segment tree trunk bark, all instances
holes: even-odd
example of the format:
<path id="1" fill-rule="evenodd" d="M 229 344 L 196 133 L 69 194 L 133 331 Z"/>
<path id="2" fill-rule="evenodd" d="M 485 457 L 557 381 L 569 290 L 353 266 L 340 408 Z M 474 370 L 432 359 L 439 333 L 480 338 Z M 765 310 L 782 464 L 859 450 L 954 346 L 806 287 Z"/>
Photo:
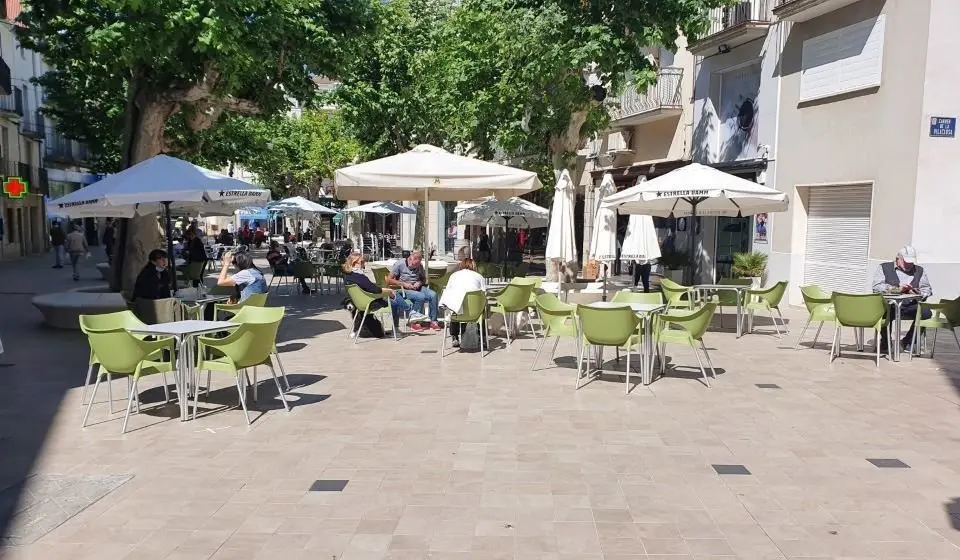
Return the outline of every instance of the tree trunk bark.
<path id="1" fill-rule="evenodd" d="M 123 167 L 127 168 L 163 152 L 165 127 L 168 119 L 177 109 L 177 103 L 156 99 L 145 99 L 141 96 L 136 96 L 140 98 L 134 107 L 129 107 L 133 112 L 129 120 L 129 129 L 126 140 Z M 125 220 L 121 230 L 121 242 L 114 260 L 115 290 L 117 286 L 127 295 L 132 295 L 134 284 L 137 276 L 145 265 L 150 251 L 161 247 L 161 234 L 156 215 L 145 215 Z M 173 255 L 169 256 L 173 266 Z"/>

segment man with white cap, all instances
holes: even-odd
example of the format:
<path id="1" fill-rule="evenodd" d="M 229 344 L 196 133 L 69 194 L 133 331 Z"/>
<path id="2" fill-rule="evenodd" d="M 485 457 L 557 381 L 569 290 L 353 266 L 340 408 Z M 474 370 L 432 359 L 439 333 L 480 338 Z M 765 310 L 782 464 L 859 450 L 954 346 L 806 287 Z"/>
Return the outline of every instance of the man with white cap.
<path id="1" fill-rule="evenodd" d="M 932 295 L 932 288 L 924 269 L 917 264 L 917 256 L 915 248 L 911 245 L 906 245 L 900 249 L 895 260 L 891 262 L 881 263 L 874 276 L 872 288 L 875 293 L 884 293 L 894 291 L 904 294 L 918 294 L 923 301 Z M 903 303 L 901 310 L 901 319 L 914 320 L 917 314 L 918 300 Z M 900 342 L 902 348 L 909 349 L 913 334 L 914 326 L 912 322 L 909 330 Z M 887 348 L 887 330 L 882 328 L 881 351 L 885 352 Z M 924 310 L 923 319 L 930 318 L 931 314 L 929 310 Z"/>

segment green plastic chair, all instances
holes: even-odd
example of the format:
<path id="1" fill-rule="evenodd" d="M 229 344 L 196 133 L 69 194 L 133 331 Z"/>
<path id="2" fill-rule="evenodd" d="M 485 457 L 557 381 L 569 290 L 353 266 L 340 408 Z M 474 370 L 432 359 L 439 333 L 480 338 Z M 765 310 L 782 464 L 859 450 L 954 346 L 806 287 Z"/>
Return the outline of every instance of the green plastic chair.
<path id="1" fill-rule="evenodd" d="M 711 296 L 707 301 L 717 303 L 720 320 L 720 327 L 723 328 L 723 307 L 737 307 L 738 303 L 742 306 L 744 302 L 744 297 L 745 293 L 739 293 L 729 289 L 727 290 L 717 290 L 717 293 Z M 717 283 L 718 285 L 741 286 L 751 286 L 753 282 L 749 279 L 737 278 L 721 278 Z"/>
<path id="2" fill-rule="evenodd" d="M 636 292 L 626 289 L 614 293 L 611 303 L 627 303 L 650 304 L 663 304 L 663 294 L 656 292 L 642 293 L 644 292 Z"/>
<path id="3" fill-rule="evenodd" d="M 100 331 L 107 331 L 142 327 L 147 326 L 131 310 L 93 315 L 85 315 L 88 329 Z M 81 406 L 85 405 L 85 395 L 93 377 L 94 371 L 99 366 L 99 362 L 91 344 L 87 370 L 81 396 Z M 110 401 L 112 407 L 112 380 L 108 371 L 107 378 Z M 166 401 L 169 401 L 169 392 L 164 372 L 164 388 Z M 143 339 L 143 335 L 133 335 Z M 170 337 L 162 337 L 166 339 Z"/>
<path id="4" fill-rule="evenodd" d="M 178 278 L 187 282 L 192 286 L 198 283 L 202 282 L 204 272 L 207 262 L 203 261 L 201 262 L 192 262 L 182 266 L 177 270 L 183 274 L 178 274 Z"/>
<path id="5" fill-rule="evenodd" d="M 480 331 L 480 348 L 481 358 L 485 358 L 484 336 L 486 309 L 486 294 L 481 290 L 476 290 L 465 293 L 460 312 L 456 314 L 448 313 L 444 323 L 444 330 L 442 336 L 440 353 L 441 359 L 444 358 L 446 341 L 449 334 L 451 322 L 457 322 L 463 324 L 478 324 Z"/>
<path id="6" fill-rule="evenodd" d="M 528 308 L 529 317 L 532 319 L 532 314 L 537 313 L 537 297 L 543 282 L 544 278 L 537 276 L 519 276 L 511 278 L 509 283 L 521 285 L 531 285 L 532 287 Z"/>
<path id="7" fill-rule="evenodd" d="M 428 287 L 436 293 L 438 300 L 447 286 L 449 279 L 453 272 L 447 272 L 436 278 L 431 278 L 428 282 Z"/>
<path id="8" fill-rule="evenodd" d="M 786 326 L 779 307 L 788 286 L 788 282 L 782 281 L 767 288 L 747 291 L 747 302 L 744 309 L 751 319 L 749 323 L 752 332 L 753 321 L 752 320 L 753 313 L 757 311 L 765 311 L 769 312 L 775 326 L 777 336 L 781 338 L 780 326 L 783 326 L 784 333 L 786 333 Z M 776 316 L 780 318 L 780 325 L 778 325 Z M 774 317 L 774 310 L 777 313 Z"/>
<path id="9" fill-rule="evenodd" d="M 275 341 L 273 348 L 273 352 L 271 357 L 279 369 L 287 391 L 291 388 L 285 369 L 280 359 L 277 347 Z M 250 308 L 256 309 L 265 307 L 262 305 L 255 305 L 251 304 L 238 310 L 232 317 L 228 319 L 229 322 L 242 323 L 247 321 L 248 313 L 244 310 Z M 207 388 L 207 393 L 209 396 L 210 380 L 210 376 L 208 373 Z M 252 296 L 243 303 L 245 303 L 254 298 Z M 255 317 L 253 322 L 256 322 Z M 256 314 L 257 312 L 251 312 Z"/>
<path id="10" fill-rule="evenodd" d="M 530 295 L 533 291 L 533 284 L 524 285 L 520 284 L 508 284 L 501 293 L 496 296 L 496 304 L 489 310 L 493 313 L 501 313 L 504 317 L 504 328 L 506 335 L 508 344 L 511 344 L 508 316 L 509 313 L 528 313 L 528 321 L 532 333 L 535 339 L 537 337 L 532 323 L 529 319 L 529 309 Z"/>
<path id="11" fill-rule="evenodd" d="M 576 316 L 576 306 L 561 302 L 557 295 L 552 293 L 543 293 L 535 296 L 537 312 L 542 324 L 542 339 L 530 371 L 535 371 L 535 366 L 547 339 L 552 337 L 556 339 L 551 353 L 552 360 L 561 338 L 570 338 L 574 340 L 577 346 L 577 356 L 580 356 L 580 341 Z"/>
<path id="12" fill-rule="evenodd" d="M 876 361 L 877 367 L 879 367 L 880 353 L 881 328 L 888 328 L 889 336 L 889 326 L 886 319 L 887 305 L 880 294 L 850 294 L 833 292 L 832 298 L 835 314 L 836 328 L 828 364 L 841 355 L 841 335 L 842 327 L 852 327 L 858 330 L 868 328 L 875 331 Z"/>
<path id="13" fill-rule="evenodd" d="M 678 344 L 692 348 L 697 358 L 704 382 L 709 389 L 710 383 L 703 362 L 697 349 L 698 344 L 703 352 L 715 380 L 716 372 L 703 338 L 717 308 L 718 304 L 710 301 L 692 313 L 672 314 L 668 313 L 660 315 L 660 328 L 657 334 L 657 341 L 659 348 L 661 374 L 663 374 L 666 358 L 666 344 Z"/>
<path id="14" fill-rule="evenodd" d="M 626 375 L 625 391 L 628 395 L 630 391 L 630 357 L 632 348 L 641 343 L 642 337 L 638 330 L 640 319 L 629 306 L 619 307 L 596 308 L 585 305 L 578 305 L 576 313 L 578 319 L 581 336 L 580 355 L 578 361 L 577 383 L 575 388 L 579 389 L 581 379 L 580 366 L 585 356 L 587 363 L 584 373 L 589 375 L 590 367 L 590 355 L 589 348 L 594 347 L 612 347 L 625 350 L 627 355 L 625 375 Z"/>
<path id="15" fill-rule="evenodd" d="M 298 283 L 297 290 L 302 292 L 302 285 L 299 283 L 301 279 L 305 282 L 311 280 L 315 280 L 318 275 L 318 271 L 319 265 L 304 261 L 295 261 L 292 266 L 292 273 L 293 277 Z"/>
<path id="16" fill-rule="evenodd" d="M 340 293 L 343 285 L 343 273 L 342 264 L 335 262 L 325 262 L 320 266 L 326 287 L 326 292 L 332 294 L 335 286 L 337 293 Z"/>
<path id="17" fill-rule="evenodd" d="M 389 269 L 385 267 L 371 267 L 371 270 L 374 276 L 375 280 L 375 284 L 382 288 L 388 288 L 389 286 L 387 282 L 387 279 L 390 273 Z"/>
<path id="18" fill-rule="evenodd" d="M 668 278 L 663 277 L 660 283 L 662 293 L 668 308 L 683 307 L 690 309 L 694 307 L 692 288 L 679 284 Z"/>
<path id="19" fill-rule="evenodd" d="M 960 298 L 953 300 L 942 300 L 938 302 L 919 302 L 914 327 L 914 335 L 911 341 L 910 356 L 912 361 L 915 347 L 922 353 L 922 349 L 919 345 L 921 329 L 932 330 L 934 334 L 930 357 L 934 357 L 936 341 L 936 330 L 941 329 L 947 329 L 952 333 L 960 349 L 960 340 L 955 329 L 960 326 Z M 931 310 L 931 317 L 927 319 L 921 319 L 923 310 Z"/>
<path id="20" fill-rule="evenodd" d="M 100 384 L 104 377 L 108 377 L 108 393 L 110 413 L 112 414 L 112 391 L 110 387 L 113 377 L 129 377 L 130 391 L 121 433 L 125 433 L 128 420 L 132 405 L 136 401 L 136 411 L 140 410 L 137 388 L 139 380 L 142 376 L 177 371 L 173 359 L 175 342 L 168 338 L 153 341 L 147 341 L 128 332 L 125 328 L 137 326 L 129 317 L 121 317 L 122 312 L 110 314 L 114 317 L 105 319 L 83 314 L 79 318 L 80 327 L 86 336 L 97 361 L 98 371 L 92 395 L 83 418 L 82 427 L 85 427 Z M 169 350 L 169 358 L 163 361 L 161 351 Z"/>
<path id="21" fill-rule="evenodd" d="M 277 332 L 285 311 L 285 307 L 267 307 L 263 308 L 247 307 L 242 311 L 243 315 L 241 325 L 223 338 L 204 336 L 199 337 L 197 371 L 218 371 L 235 375 L 239 400 L 248 424 L 251 423 L 246 404 L 244 383 L 250 381 L 240 372 L 250 368 L 254 369 L 254 401 L 257 397 L 256 367 L 261 365 L 268 366 L 285 409 L 289 412 L 290 408 L 275 371 L 272 358 L 274 352 Z M 193 418 L 196 418 L 199 391 L 195 391 Z"/>
<path id="22" fill-rule="evenodd" d="M 265 293 L 256 293 L 251 295 L 242 302 L 234 303 L 214 303 L 214 317 L 219 318 L 223 312 L 229 316 L 233 316 L 245 307 L 265 307 L 269 294 Z"/>
<path id="23" fill-rule="evenodd" d="M 798 338 L 795 349 L 799 348 L 806 330 L 812 322 L 819 322 L 811 348 L 815 348 L 816 343 L 824 323 L 836 321 L 836 315 L 834 311 L 831 295 L 816 285 L 800 286 L 800 288 L 808 314 L 808 318 Z"/>
<path id="24" fill-rule="evenodd" d="M 477 272 L 483 276 L 487 280 L 497 279 L 500 278 L 500 269 L 494 263 L 486 262 L 477 263 Z"/>
<path id="25" fill-rule="evenodd" d="M 351 319 L 355 323 L 356 317 L 362 312 L 362 316 L 360 324 L 361 329 L 366 317 L 371 312 L 382 317 L 385 314 L 389 314 L 391 318 L 390 324 L 395 340 L 399 339 L 398 333 L 393 321 L 391 308 L 385 294 L 372 294 L 365 291 L 355 284 L 351 284 L 347 286 L 347 293 L 355 307 L 355 311 Z M 371 311 L 372 304 L 378 300 L 383 300 L 387 305 L 377 310 Z M 354 344 L 357 344 L 360 338 L 359 333 L 359 327 L 355 334 L 352 323 L 349 335 L 354 338 Z"/>

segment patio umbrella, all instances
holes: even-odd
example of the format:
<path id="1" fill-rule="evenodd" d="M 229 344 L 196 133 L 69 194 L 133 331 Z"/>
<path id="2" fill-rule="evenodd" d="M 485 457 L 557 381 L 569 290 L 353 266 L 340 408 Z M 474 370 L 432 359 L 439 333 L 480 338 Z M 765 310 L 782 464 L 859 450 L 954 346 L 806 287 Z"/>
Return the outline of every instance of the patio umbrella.
<path id="1" fill-rule="evenodd" d="M 469 200 L 491 196 L 501 199 L 520 195 L 538 189 L 541 185 L 536 173 L 454 154 L 430 145 L 420 145 L 407 152 L 339 169 L 335 173 L 336 194 L 340 200 L 393 200 L 424 201 L 424 222 L 428 223 L 428 202 Z"/>
<path id="2" fill-rule="evenodd" d="M 465 225 L 508 227 L 513 220 L 529 228 L 538 228 L 547 227 L 549 220 L 549 210 L 524 199 L 515 197 L 504 200 L 489 199 L 479 204 L 468 204 L 458 205 L 455 209 L 458 224 Z"/>
<path id="3" fill-rule="evenodd" d="M 784 211 L 788 209 L 788 199 L 785 193 L 698 163 L 693 163 L 615 194 L 603 202 L 604 206 L 617 209 L 620 213 L 672 217 L 692 217 L 689 233 L 689 252 L 692 264 L 689 270 L 688 283 L 694 283 L 699 260 L 696 254 L 696 217 L 701 216 L 741 216 Z"/>
<path id="4" fill-rule="evenodd" d="M 272 211 L 282 212 L 286 215 L 293 215 L 295 222 L 295 229 L 297 233 L 297 243 L 300 244 L 302 240 L 299 234 L 300 228 L 301 216 L 315 217 L 323 215 L 328 215 L 332 216 L 338 214 L 337 210 L 332 209 L 310 200 L 302 196 L 296 196 L 273 202 L 267 207 Z"/>
<path id="5" fill-rule="evenodd" d="M 385 234 L 385 215 L 410 214 L 416 214 L 416 210 L 412 208 L 401 205 L 391 201 L 377 201 L 357 206 L 344 208 L 342 212 L 359 213 L 369 213 L 381 215 L 383 229 Z M 386 257 L 385 246 L 381 246 L 381 256 Z"/>
<path id="6" fill-rule="evenodd" d="M 236 208 L 266 203 L 270 198 L 270 192 L 238 179 L 197 166 L 189 162 L 160 154 L 51 202 L 57 211 L 67 213 L 73 218 L 98 217 L 129 217 L 164 212 L 168 254 L 173 258 L 172 213 L 183 215 L 195 215 L 201 212 L 208 215 L 232 215 Z"/>
<path id="7" fill-rule="evenodd" d="M 563 170 L 557 182 L 551 212 L 547 245 L 545 253 L 546 260 L 556 263 L 558 267 L 558 287 L 562 282 L 559 270 L 576 260 L 576 253 L 574 231 L 574 186 L 567 170 Z"/>
<path id="8" fill-rule="evenodd" d="M 653 219 L 650 215 L 630 214 L 629 220 L 621 250 L 620 257 L 622 261 L 649 261 L 661 257 L 659 243 Z M 642 177 L 638 180 L 638 184 L 646 181 L 646 177 Z"/>
<path id="9" fill-rule="evenodd" d="M 606 301 L 607 271 L 610 264 L 617 259 L 617 215 L 614 209 L 602 205 L 603 201 L 616 193 L 616 187 L 611 174 L 604 174 L 597 192 L 597 209 L 594 222 L 590 250 L 590 256 L 594 259 L 603 263 L 604 267 L 603 276 L 603 294 L 602 299 Z"/>

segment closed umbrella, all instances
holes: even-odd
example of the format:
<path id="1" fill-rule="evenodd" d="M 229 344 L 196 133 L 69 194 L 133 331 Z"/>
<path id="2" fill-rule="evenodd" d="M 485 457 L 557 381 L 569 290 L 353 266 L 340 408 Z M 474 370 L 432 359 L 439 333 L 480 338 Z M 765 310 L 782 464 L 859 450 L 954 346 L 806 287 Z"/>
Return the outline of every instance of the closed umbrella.
<path id="1" fill-rule="evenodd" d="M 620 255 L 621 262 L 633 262 L 638 265 L 650 262 L 661 256 L 660 248 L 655 226 L 652 216 L 637 214 L 630 214 Z M 638 184 L 646 181 L 646 177 L 640 177 Z"/>
<path id="2" fill-rule="evenodd" d="M 555 263 L 558 267 L 558 285 L 563 281 L 559 277 L 564 267 L 566 267 L 576 259 L 576 253 L 574 231 L 574 186 L 567 170 L 563 170 L 556 184 L 550 219 L 545 257 L 548 262 Z"/>
<path id="3" fill-rule="evenodd" d="M 617 191 L 611 174 L 605 173 L 597 192 L 597 210 L 595 216 L 590 252 L 590 256 L 603 264 L 603 300 L 606 301 L 607 274 L 610 264 L 617 259 L 617 215 L 614 209 L 602 205 L 603 201 L 613 195 Z"/>
<path id="4" fill-rule="evenodd" d="M 615 209 L 622 214 L 642 214 L 666 217 L 692 217 L 689 229 L 689 251 L 692 263 L 688 272 L 687 283 L 694 283 L 699 259 L 696 253 L 696 216 L 743 216 L 784 211 L 788 209 L 788 199 L 785 193 L 735 176 L 702 164 L 693 163 L 615 194 L 604 201 L 603 205 Z"/>

